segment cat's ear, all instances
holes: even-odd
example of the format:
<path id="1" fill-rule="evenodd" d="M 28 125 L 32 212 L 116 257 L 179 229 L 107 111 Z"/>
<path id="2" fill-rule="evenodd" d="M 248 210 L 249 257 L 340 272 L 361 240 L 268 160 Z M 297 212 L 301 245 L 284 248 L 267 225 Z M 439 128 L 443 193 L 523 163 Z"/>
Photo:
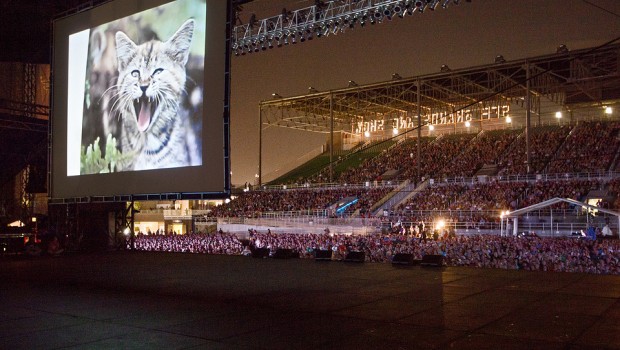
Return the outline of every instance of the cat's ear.
<path id="1" fill-rule="evenodd" d="M 182 65 L 186 64 L 189 57 L 189 51 L 191 44 L 193 35 L 194 27 L 194 19 L 190 19 L 183 23 L 177 31 L 166 43 L 168 47 L 168 51 L 171 57 Z"/>
<path id="2" fill-rule="evenodd" d="M 119 69 L 119 71 L 123 71 L 127 66 L 129 64 L 129 60 L 133 57 L 137 49 L 136 45 L 127 35 L 120 31 L 115 34 L 116 43 L 116 47 Z"/>

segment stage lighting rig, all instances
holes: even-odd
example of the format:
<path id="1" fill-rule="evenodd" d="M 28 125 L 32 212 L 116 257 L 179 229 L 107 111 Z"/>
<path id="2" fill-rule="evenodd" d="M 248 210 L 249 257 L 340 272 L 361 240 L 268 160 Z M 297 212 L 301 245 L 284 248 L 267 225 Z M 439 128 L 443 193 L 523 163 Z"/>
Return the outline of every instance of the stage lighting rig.
<path id="1" fill-rule="evenodd" d="M 353 29 L 357 25 L 364 27 L 369 21 L 371 24 L 380 23 L 385 19 L 390 20 L 395 17 L 403 18 L 416 12 L 423 13 L 425 9 L 435 10 L 440 2 L 442 8 L 446 8 L 451 4 L 459 5 L 459 0 L 333 0 L 329 1 L 321 0 L 315 0 L 313 6 L 292 11 L 284 8 L 279 15 L 258 20 L 253 14 L 247 24 L 241 24 L 234 26 L 231 38 L 231 44 L 232 50 L 236 56 L 248 53 L 263 51 L 269 48 L 310 40 L 314 37 L 326 37 L 332 34 L 344 33 L 346 29 Z"/>

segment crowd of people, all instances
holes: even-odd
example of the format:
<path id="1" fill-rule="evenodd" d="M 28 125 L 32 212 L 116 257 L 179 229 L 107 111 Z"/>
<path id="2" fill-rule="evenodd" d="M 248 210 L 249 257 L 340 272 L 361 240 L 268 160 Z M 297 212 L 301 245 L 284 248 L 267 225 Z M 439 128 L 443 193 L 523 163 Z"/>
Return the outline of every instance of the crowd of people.
<path id="1" fill-rule="evenodd" d="M 393 186 L 383 185 L 381 186 L 361 186 L 330 188 L 305 188 L 270 190 L 258 190 L 241 193 L 237 198 L 228 203 L 212 208 L 211 216 L 218 217 L 259 217 L 262 213 L 275 212 L 330 210 L 329 215 L 334 215 L 339 200 L 352 197 L 357 198 L 357 202 L 347 208 L 343 214 L 349 215 L 358 211 L 366 212 L 379 200 L 393 190 Z"/>
<path id="2" fill-rule="evenodd" d="M 462 210 L 475 211 L 514 210 L 557 197 L 580 200 L 591 190 L 604 188 L 604 183 L 596 180 L 582 180 L 570 179 L 568 180 L 544 181 L 493 181 L 484 183 L 466 184 L 459 183 L 455 184 L 441 184 L 430 186 L 415 196 L 405 204 L 400 205 L 397 209 L 409 208 L 411 210 Z"/>
<path id="3" fill-rule="evenodd" d="M 485 131 L 471 143 L 471 147 L 467 148 L 464 152 L 447 165 L 441 172 L 440 178 L 455 177 L 471 177 L 475 175 L 477 171 L 486 164 L 496 165 L 501 156 L 516 139 L 518 135 L 518 130 L 496 130 L 494 131 Z"/>
<path id="4" fill-rule="evenodd" d="M 536 173 L 541 172 L 556 153 L 558 149 L 562 144 L 572 128 L 568 126 L 541 126 L 543 127 L 532 128 L 531 136 L 529 138 L 530 148 L 530 173 Z M 505 154 L 499 164 L 500 169 L 499 174 L 502 175 L 527 174 L 527 157 L 526 148 L 527 140 L 526 135 L 521 135 L 511 147 L 509 152 Z"/>
<path id="5" fill-rule="evenodd" d="M 317 250 L 330 250 L 334 260 L 341 260 L 351 251 L 363 252 L 367 262 L 389 263 L 398 253 L 411 254 L 414 259 L 420 260 L 426 255 L 442 255 L 446 266 L 455 266 L 565 272 L 580 272 L 598 274 L 620 274 L 620 240 L 604 239 L 562 238 L 542 238 L 535 236 L 457 235 L 446 232 L 432 231 L 429 226 L 408 235 L 386 233 L 366 235 L 312 234 L 302 234 L 259 232 L 252 230 L 248 240 L 240 240 L 233 234 L 221 232 L 210 234 L 203 234 L 139 236 L 133 241 L 137 250 L 237 255 L 244 255 L 257 248 L 267 248 L 273 253 L 279 249 L 289 249 L 299 254 L 300 258 L 313 258 Z"/>
<path id="6" fill-rule="evenodd" d="M 181 235 L 168 234 L 166 235 L 137 235 L 135 238 L 126 240 L 126 248 L 147 251 L 173 252 L 192 253 L 216 254 L 237 255 L 242 253 L 244 246 L 235 234 L 221 232 L 211 233 L 213 234 L 192 233 Z"/>
<path id="7" fill-rule="evenodd" d="M 616 122 L 610 122 L 606 123 L 598 122 L 585 122 L 579 124 L 574 130 L 566 139 L 559 152 L 550 163 L 547 170 L 548 173 L 564 173 L 587 172 L 605 171 L 609 169 L 620 145 L 620 139 L 618 139 L 618 133 L 620 130 L 620 123 Z"/>
<path id="8" fill-rule="evenodd" d="M 505 130 L 485 131 L 479 134 L 462 134 L 425 137 L 420 138 L 421 177 L 440 179 L 455 177 L 471 177 L 486 164 L 496 165 L 498 174 L 503 175 L 527 174 L 526 136 L 523 128 Z M 620 144 L 618 136 L 620 129 L 620 122 L 583 122 L 575 126 L 543 126 L 533 127 L 529 137 L 530 159 L 530 173 L 565 173 L 607 171 L 611 167 Z M 337 178 L 337 182 L 351 184 L 377 180 L 390 171 L 395 171 L 395 180 L 414 179 L 418 174 L 417 139 L 413 138 L 394 143 L 389 143 L 390 147 L 365 160 L 361 164 L 342 171 Z M 311 177 L 310 183 L 318 179 Z"/>

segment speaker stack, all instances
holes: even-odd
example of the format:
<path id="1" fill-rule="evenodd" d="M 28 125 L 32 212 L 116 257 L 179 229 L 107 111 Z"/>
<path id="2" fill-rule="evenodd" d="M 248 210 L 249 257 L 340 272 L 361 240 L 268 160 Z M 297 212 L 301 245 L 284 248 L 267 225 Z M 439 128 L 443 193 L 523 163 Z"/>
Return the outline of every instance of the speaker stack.
<path id="1" fill-rule="evenodd" d="M 255 258 L 265 258 L 269 257 L 270 250 L 267 248 L 254 248 L 256 249 L 252 250 L 252 257 Z"/>
<path id="2" fill-rule="evenodd" d="M 414 261 L 413 256 L 412 254 L 399 253 L 393 256 L 392 263 L 394 265 L 405 265 L 409 266 L 414 265 Z"/>
<path id="3" fill-rule="evenodd" d="M 348 253 L 347 254 L 344 261 L 347 262 L 358 262 L 360 263 L 365 261 L 365 253 L 361 251 L 352 251 Z"/>
<path id="4" fill-rule="evenodd" d="M 330 250 L 315 250 L 315 261 L 331 261 L 332 257 L 332 251 Z"/>
<path id="5" fill-rule="evenodd" d="M 443 267 L 443 255 L 425 255 L 422 260 L 421 262 L 421 266 Z"/>

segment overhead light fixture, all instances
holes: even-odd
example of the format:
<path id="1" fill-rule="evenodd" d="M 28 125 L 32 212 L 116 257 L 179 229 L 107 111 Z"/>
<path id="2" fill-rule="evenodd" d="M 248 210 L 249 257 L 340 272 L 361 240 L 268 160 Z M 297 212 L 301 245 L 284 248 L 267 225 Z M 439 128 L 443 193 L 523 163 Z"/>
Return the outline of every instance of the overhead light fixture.
<path id="1" fill-rule="evenodd" d="M 430 0 L 428 3 L 428 9 L 433 10 L 433 12 L 436 8 L 440 0 Z"/>
<path id="2" fill-rule="evenodd" d="M 561 111 L 557 111 L 555 114 L 555 118 L 560 119 L 562 118 L 562 113 Z"/>
<path id="3" fill-rule="evenodd" d="M 370 21 L 371 24 L 380 23 L 385 19 L 391 20 L 395 15 L 403 19 L 407 14 L 411 15 L 416 11 L 421 13 L 426 9 L 434 10 L 440 5 L 444 8 L 448 7 L 450 3 L 458 4 L 460 0 L 378 0 L 370 1 L 348 0 L 315 0 L 314 5 L 292 11 L 282 8 L 279 15 L 258 20 L 256 14 L 252 14 L 249 23 L 235 25 L 232 32 L 231 52 L 237 56 L 253 52 L 263 51 L 269 48 L 311 40 L 314 36 L 318 38 L 343 32 L 347 29 L 353 29 L 358 21 L 362 27 Z M 283 36 L 284 31 L 290 31 Z M 278 36 L 273 34 L 279 32 Z"/>
<path id="4" fill-rule="evenodd" d="M 495 63 L 498 64 L 502 64 L 506 62 L 505 57 L 504 59 L 503 55 L 497 55 L 494 60 Z"/>
<path id="5" fill-rule="evenodd" d="M 607 115 L 611 115 L 613 112 L 613 111 L 612 107 L 608 106 L 606 107 L 605 107 L 604 111 L 606 112 L 603 112 Z"/>

